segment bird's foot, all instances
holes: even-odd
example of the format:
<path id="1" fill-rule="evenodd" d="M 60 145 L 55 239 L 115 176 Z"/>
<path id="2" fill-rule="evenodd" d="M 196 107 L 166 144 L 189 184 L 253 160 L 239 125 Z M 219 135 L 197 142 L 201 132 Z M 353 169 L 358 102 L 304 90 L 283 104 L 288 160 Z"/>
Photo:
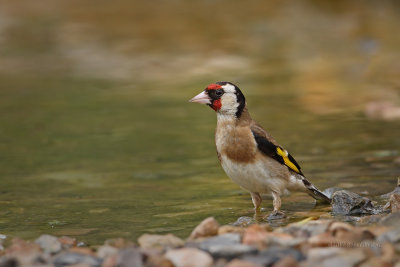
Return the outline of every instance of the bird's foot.
<path id="1" fill-rule="evenodd" d="M 269 220 L 277 220 L 286 218 L 286 214 L 282 211 L 278 210 L 274 210 L 271 214 L 268 215 L 266 219 Z"/>

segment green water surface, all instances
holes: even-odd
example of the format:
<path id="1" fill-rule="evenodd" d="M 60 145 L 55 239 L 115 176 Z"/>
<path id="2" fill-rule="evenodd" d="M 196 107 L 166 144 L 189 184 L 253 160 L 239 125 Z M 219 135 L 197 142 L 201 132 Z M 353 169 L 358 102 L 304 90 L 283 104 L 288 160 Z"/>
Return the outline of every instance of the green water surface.
<path id="1" fill-rule="evenodd" d="M 247 98 L 250 112 L 298 161 L 307 177 L 321 189 L 336 186 L 375 197 L 392 190 L 400 171 L 400 121 L 368 117 L 365 110 L 371 101 L 399 103 L 400 74 L 399 59 L 400 38 L 397 33 L 399 20 L 397 3 L 385 2 L 378 6 L 370 4 L 360 6 L 355 3 L 318 4 L 313 1 L 289 1 L 280 5 L 193 1 L 192 6 L 185 2 L 129 3 L 118 1 L 112 4 L 101 0 L 95 6 L 88 1 L 45 2 L 34 4 L 3 1 L 0 16 L 0 233 L 12 237 L 33 239 L 44 233 L 72 236 L 90 244 L 100 244 L 107 238 L 122 237 L 133 240 L 143 233 L 173 233 L 184 238 L 204 217 L 213 216 L 222 224 L 231 223 L 241 216 L 253 216 L 251 198 L 224 174 L 217 160 L 214 143 L 215 113 L 209 107 L 188 103 L 189 99 L 213 82 L 227 80 L 237 83 Z M 304 194 L 293 194 L 283 198 L 283 207 L 289 218 L 285 223 L 313 216 L 330 217 L 329 209 L 314 206 L 314 201 Z M 263 204 L 265 216 L 272 208 L 271 198 L 266 196 Z"/>

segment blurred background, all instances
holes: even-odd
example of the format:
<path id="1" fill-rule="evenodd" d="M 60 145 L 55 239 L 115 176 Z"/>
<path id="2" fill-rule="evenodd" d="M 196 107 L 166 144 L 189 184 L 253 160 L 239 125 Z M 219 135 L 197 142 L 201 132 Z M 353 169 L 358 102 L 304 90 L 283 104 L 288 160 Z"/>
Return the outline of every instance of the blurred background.
<path id="1" fill-rule="evenodd" d="M 170 232 L 184 238 L 201 219 L 213 215 L 222 223 L 231 223 L 241 216 L 253 216 L 251 197 L 228 179 L 217 162 L 214 142 L 215 114 L 210 108 L 186 102 L 209 84 L 218 81 L 231 81 L 239 86 L 247 98 L 250 112 L 300 163 L 306 176 L 320 188 L 337 186 L 374 197 L 392 190 L 400 171 L 399 131 L 400 127 L 400 5 L 398 1 L 324 1 L 302 0 L 285 1 L 169 0 L 143 1 L 67 0 L 18 1 L 2 0 L 0 7 L 0 234 L 33 239 L 44 233 L 73 236 L 90 244 L 98 244 L 110 237 L 136 238 L 144 232 L 160 234 Z M 290 222 L 313 214 L 329 217 L 329 210 L 313 207 L 313 201 L 308 196 L 293 193 L 282 201 Z M 263 204 L 268 214 L 272 206 L 268 195 Z"/>

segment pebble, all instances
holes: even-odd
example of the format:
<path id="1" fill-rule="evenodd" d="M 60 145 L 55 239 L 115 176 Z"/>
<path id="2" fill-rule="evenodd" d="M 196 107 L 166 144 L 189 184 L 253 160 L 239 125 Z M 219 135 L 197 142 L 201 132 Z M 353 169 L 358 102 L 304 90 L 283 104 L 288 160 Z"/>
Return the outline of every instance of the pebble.
<path id="1" fill-rule="evenodd" d="M 292 256 L 288 256 L 280 260 L 275 264 L 274 263 L 274 267 L 297 267 L 298 265 L 298 264 L 295 259 Z"/>
<path id="2" fill-rule="evenodd" d="M 213 263 L 213 261 L 212 257 L 208 254 L 207 253 L 195 248 L 183 248 L 179 249 L 169 250 L 165 255 L 165 257 L 173 263 L 175 267 L 211 267 Z"/>
<path id="3" fill-rule="evenodd" d="M 77 240 L 74 238 L 72 238 L 67 236 L 63 236 L 59 238 L 58 239 L 58 240 L 61 244 L 63 248 L 69 248 L 77 245 Z"/>
<path id="4" fill-rule="evenodd" d="M 105 245 L 109 245 L 118 248 L 123 248 L 132 247 L 135 245 L 132 242 L 122 238 L 112 238 L 114 239 L 109 239 L 104 242 Z"/>
<path id="5" fill-rule="evenodd" d="M 10 258 L 14 258 L 21 264 L 19 265 L 24 265 L 29 266 L 31 262 L 35 261 L 41 257 L 41 250 L 39 245 L 35 243 L 27 242 L 27 241 L 15 238 L 12 242 L 11 246 L 5 250 L 5 254 Z"/>
<path id="6" fill-rule="evenodd" d="M 214 217 L 208 217 L 199 224 L 192 232 L 189 238 L 190 239 L 194 239 L 202 237 L 214 236 L 218 234 L 219 223 L 216 221 Z"/>
<path id="7" fill-rule="evenodd" d="M 171 234 L 163 235 L 156 235 L 144 234 L 138 238 L 138 242 L 140 246 L 141 247 L 146 249 L 149 248 L 162 248 L 160 249 L 169 248 L 176 248 L 181 247 L 184 245 L 184 241 L 181 239 Z"/>
<path id="8" fill-rule="evenodd" d="M 230 258 L 236 257 L 247 254 L 255 253 L 258 251 L 255 247 L 243 244 L 241 244 L 241 236 L 236 233 L 229 233 L 218 236 L 209 238 L 201 242 L 192 244 L 202 250 L 206 251 L 215 257 Z"/>
<path id="9" fill-rule="evenodd" d="M 400 227 L 398 227 L 390 230 L 384 233 L 379 236 L 378 236 L 376 240 L 379 242 L 386 242 L 395 243 L 400 242 Z"/>
<path id="10" fill-rule="evenodd" d="M 309 266 L 332 267 L 333 266 L 348 267 L 352 267 L 356 266 L 367 258 L 367 257 L 362 249 L 348 248 L 329 247 L 327 248 L 314 248 L 309 250 L 306 265 Z"/>
<path id="11" fill-rule="evenodd" d="M 103 259 L 109 257 L 113 256 L 118 254 L 118 249 L 114 247 L 108 245 L 104 245 L 100 247 L 99 247 L 96 254 L 97 256 L 98 257 Z"/>
<path id="12" fill-rule="evenodd" d="M 400 212 L 394 212 L 382 218 L 380 222 L 378 223 L 384 226 L 393 227 L 400 227 L 399 223 L 400 221 Z"/>
<path id="13" fill-rule="evenodd" d="M 269 246 L 282 246 L 291 247 L 296 246 L 304 242 L 306 239 L 301 237 L 297 238 L 290 234 L 281 231 L 269 232 L 265 230 L 265 229 L 258 225 L 250 225 L 246 230 L 243 236 L 243 243 L 246 244 L 255 246 L 259 249 L 265 248 Z"/>
<path id="14" fill-rule="evenodd" d="M 228 267 L 263 267 L 263 265 L 253 263 L 253 262 L 243 260 L 239 259 L 236 259 L 231 261 L 225 266 Z"/>
<path id="15" fill-rule="evenodd" d="M 328 229 L 328 230 L 332 236 L 339 240 L 356 242 L 360 242 L 366 240 L 371 240 L 375 238 L 375 235 L 370 231 L 366 229 L 364 229 L 360 227 L 355 227 L 347 223 L 341 222 L 333 222 Z"/>
<path id="16" fill-rule="evenodd" d="M 148 267 L 174 267 L 173 263 L 162 255 L 146 255 L 145 266 Z"/>
<path id="17" fill-rule="evenodd" d="M 127 248 L 120 250 L 116 258 L 116 266 L 123 266 L 123 267 L 127 266 L 142 267 L 143 265 L 143 257 L 139 250 L 135 248 Z"/>
<path id="18" fill-rule="evenodd" d="M 296 238 L 291 235 L 285 233 L 273 232 L 268 234 L 266 239 L 265 242 L 267 246 L 274 246 L 293 247 L 298 246 L 306 241 L 306 238 L 301 238 L 303 237 Z"/>
<path id="19" fill-rule="evenodd" d="M 333 246 L 337 241 L 338 240 L 329 233 L 325 232 L 318 235 L 315 235 L 311 237 L 307 240 L 307 243 L 312 247 L 324 247 Z"/>
<path id="20" fill-rule="evenodd" d="M 54 254 L 55 254 L 62 250 L 62 245 L 58 238 L 50 235 L 42 235 L 37 239 L 36 238 L 35 243 L 38 244 L 45 253 Z"/>
<path id="21" fill-rule="evenodd" d="M 78 247 L 76 239 L 65 237 L 59 238 L 48 235 L 41 235 L 34 243 L 18 239 L 12 239 L 10 246 L 0 253 L 0 267 L 30 266 L 113 267 L 133 266 L 138 267 L 257 267 L 265 266 L 282 267 L 309 267 L 329 266 L 351 267 L 394 266 L 400 259 L 400 212 L 395 212 L 381 218 L 378 225 L 365 227 L 356 226 L 345 222 L 329 220 L 314 220 L 308 219 L 272 230 L 267 224 L 262 225 L 256 224 L 243 228 L 231 225 L 219 227 L 209 235 L 210 231 L 203 231 L 193 239 L 189 239 L 185 242 L 181 239 L 171 234 L 167 235 L 142 235 L 138 241 L 140 247 L 136 247 L 132 242 L 121 238 L 108 240 L 102 246 L 94 247 Z M 202 222 L 202 229 L 210 229 L 210 221 L 214 227 L 217 223 L 212 217 Z"/>
<path id="22" fill-rule="evenodd" d="M 244 228 L 230 225 L 222 225 L 224 226 L 220 226 L 218 230 L 218 235 L 220 235 L 228 233 L 236 233 L 243 234 L 245 230 Z"/>
<path id="23" fill-rule="evenodd" d="M 290 248 L 275 247 L 271 247 L 266 250 L 262 251 L 256 255 L 248 255 L 241 258 L 244 260 L 249 261 L 262 266 L 272 266 L 272 265 L 289 256 L 290 256 L 298 262 L 299 261 L 303 261 L 306 257 L 298 250 Z"/>
<path id="24" fill-rule="evenodd" d="M 268 232 L 262 227 L 260 225 L 254 224 L 245 229 L 243 236 L 243 244 L 256 246 L 260 249 L 265 247 L 266 245 L 266 241 L 268 234 Z"/>
<path id="25" fill-rule="evenodd" d="M 392 214 L 394 212 L 396 212 L 400 211 L 400 194 L 395 193 L 397 194 L 392 194 L 390 197 L 389 201 Z"/>
<path id="26" fill-rule="evenodd" d="M 68 266 L 71 265 L 76 264 L 80 264 L 80 263 L 88 265 L 92 267 L 100 267 L 102 264 L 102 260 L 96 257 L 88 255 L 76 253 L 74 252 L 66 252 L 59 255 L 55 258 L 53 262 L 56 267 Z"/>
<path id="27" fill-rule="evenodd" d="M 95 256 L 95 254 L 92 248 L 88 247 L 73 247 L 68 250 L 70 252 L 72 252 L 80 254 L 84 254 L 88 255 Z"/>
<path id="28" fill-rule="evenodd" d="M 307 238 L 316 235 L 323 233 L 326 231 L 332 222 L 332 220 L 318 220 L 314 221 L 309 221 L 309 222 L 305 224 L 293 223 L 285 227 L 276 229 L 276 232 L 280 232 L 287 233 L 295 237 L 303 238 Z"/>
<path id="29" fill-rule="evenodd" d="M 384 214 L 379 214 L 377 215 L 369 215 L 361 217 L 359 221 L 358 219 L 358 225 L 364 225 L 375 224 L 381 221 L 384 216 Z"/>
<path id="30" fill-rule="evenodd" d="M 234 226 L 245 227 L 250 225 L 253 224 L 257 223 L 255 219 L 251 217 L 245 216 L 241 216 L 243 217 L 239 217 L 234 223 L 231 224 Z"/>

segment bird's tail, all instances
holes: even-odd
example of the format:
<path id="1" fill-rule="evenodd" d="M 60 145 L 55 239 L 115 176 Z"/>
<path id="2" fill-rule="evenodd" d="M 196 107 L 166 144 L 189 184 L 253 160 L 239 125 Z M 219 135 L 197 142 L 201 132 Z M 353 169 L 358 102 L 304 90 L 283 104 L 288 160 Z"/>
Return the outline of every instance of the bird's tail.
<path id="1" fill-rule="evenodd" d="M 316 200 L 328 203 L 331 203 L 331 199 L 322 192 L 315 186 L 304 177 L 305 176 L 300 175 L 296 175 L 296 178 L 301 180 L 301 181 L 305 188 L 307 193 Z"/>

